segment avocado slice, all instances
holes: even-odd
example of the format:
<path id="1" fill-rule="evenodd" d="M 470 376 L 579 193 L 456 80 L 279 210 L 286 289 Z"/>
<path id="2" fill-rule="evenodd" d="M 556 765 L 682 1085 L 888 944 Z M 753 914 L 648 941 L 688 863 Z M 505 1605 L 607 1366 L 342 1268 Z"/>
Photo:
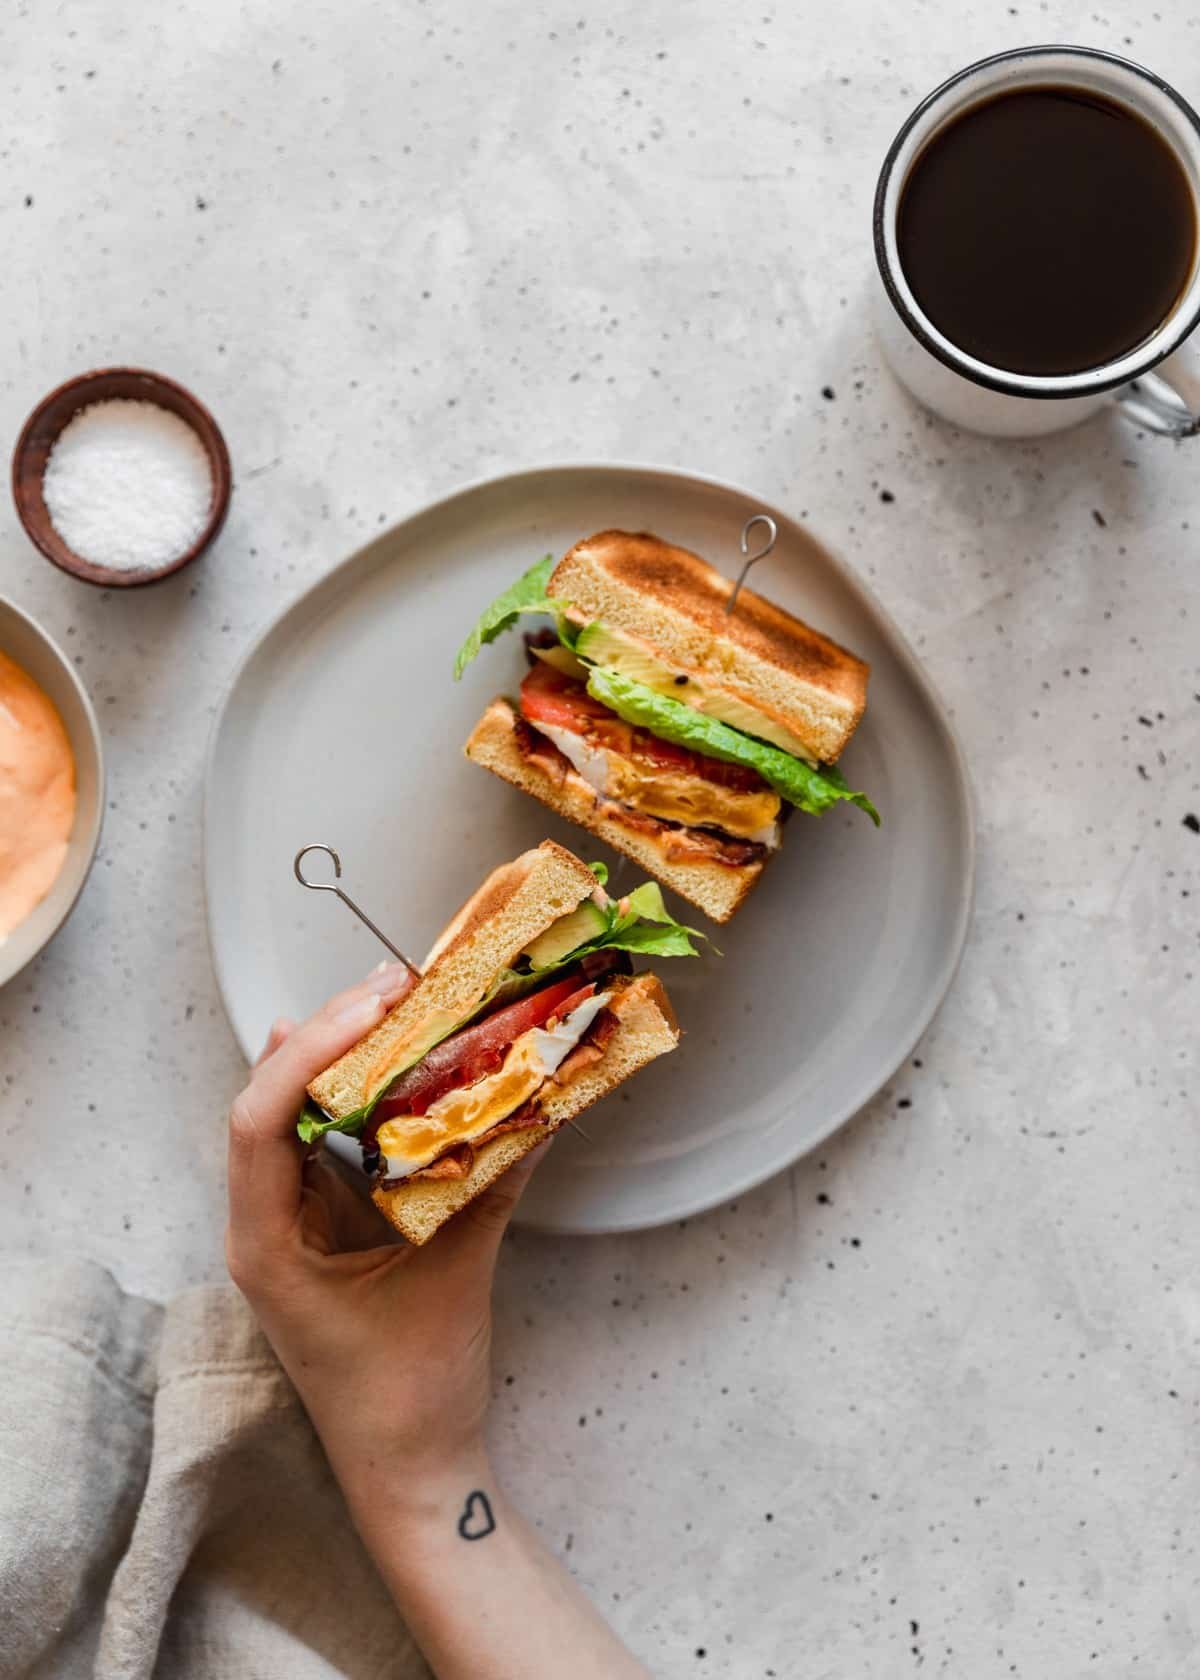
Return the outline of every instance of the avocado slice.
<path id="1" fill-rule="evenodd" d="M 575 648 L 580 658 L 596 666 L 612 670 L 672 699 L 691 705 L 695 709 L 750 736 L 768 742 L 812 765 L 817 763 L 812 753 L 792 732 L 747 703 L 727 693 L 709 688 L 701 678 L 672 670 L 635 638 L 595 621 L 580 632 Z"/>
<path id="2" fill-rule="evenodd" d="M 529 650 L 536 658 L 576 681 L 586 683 L 587 669 L 570 649 L 560 644 L 547 648 L 535 646 Z"/>
<path id="3" fill-rule="evenodd" d="M 657 690 L 672 688 L 678 698 L 682 698 L 686 683 L 676 683 L 676 674 L 637 639 L 597 621 L 589 624 L 580 632 L 576 644 L 578 657 L 592 664 L 614 669 Z"/>
<path id="4" fill-rule="evenodd" d="M 575 910 L 560 918 L 528 946 L 525 952 L 535 970 L 552 968 L 576 949 L 597 939 L 608 930 L 608 920 L 603 911 L 589 898 Z"/>

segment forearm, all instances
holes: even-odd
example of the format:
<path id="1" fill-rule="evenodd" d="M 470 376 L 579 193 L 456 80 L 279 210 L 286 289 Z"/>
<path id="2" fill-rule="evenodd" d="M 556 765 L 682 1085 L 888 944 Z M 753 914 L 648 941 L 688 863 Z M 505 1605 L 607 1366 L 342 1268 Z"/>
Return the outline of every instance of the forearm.
<path id="1" fill-rule="evenodd" d="M 248 1297 L 314 1424 L 358 1527 L 395 1601 L 441 1680 L 647 1680 L 647 1672 L 625 1651 L 579 1590 L 502 1497 L 480 1441 L 489 1398 L 490 1292 L 502 1233 L 539 1152 L 528 1154 L 424 1248 L 381 1244 L 377 1212 L 326 1165 L 305 1155 L 296 1138 L 296 1113 L 311 1082 L 371 1030 L 413 983 L 403 965 L 397 964 L 342 994 L 300 1027 L 277 1023 L 247 1088 L 235 1102 L 230 1116 L 228 1258 L 232 1276 Z"/>
<path id="2" fill-rule="evenodd" d="M 647 1680 L 648 1671 L 626 1651 L 561 1564 L 545 1547 L 501 1493 L 482 1449 L 454 1469 L 419 1484 L 386 1489 L 382 1484 L 349 1490 L 355 1521 L 404 1619 L 440 1680 L 541 1680 L 563 1680 Z"/>

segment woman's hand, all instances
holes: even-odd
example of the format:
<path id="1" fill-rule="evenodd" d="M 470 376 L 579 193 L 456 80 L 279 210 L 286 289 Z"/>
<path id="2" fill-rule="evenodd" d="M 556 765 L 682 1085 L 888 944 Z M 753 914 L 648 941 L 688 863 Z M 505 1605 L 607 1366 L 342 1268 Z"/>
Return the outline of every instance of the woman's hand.
<path id="1" fill-rule="evenodd" d="M 403 965 L 395 963 L 334 999 L 301 1027 L 280 1021 L 230 1116 L 228 1264 L 298 1391 L 348 1492 L 368 1483 L 403 1482 L 407 1500 L 419 1500 L 482 1458 L 482 1426 L 490 1391 L 490 1292 L 498 1245 L 534 1161 L 528 1159 L 456 1217 L 428 1247 L 410 1249 L 319 1148 L 306 1150 L 294 1130 L 306 1084 L 369 1031 L 414 983 Z"/>
<path id="2" fill-rule="evenodd" d="M 307 1083 L 368 1032 L 413 984 L 399 963 L 335 998 L 301 1027 L 281 1020 L 230 1115 L 228 1263 L 310 1414 L 368 1550 L 440 1680 L 563 1680 L 645 1680 L 645 1674 L 501 1494 L 487 1459 L 482 1427 L 490 1393 L 490 1293 L 501 1236 L 537 1157 L 536 1151 L 458 1214 L 423 1249 L 408 1248 L 321 1152 L 306 1149 L 294 1130 Z"/>

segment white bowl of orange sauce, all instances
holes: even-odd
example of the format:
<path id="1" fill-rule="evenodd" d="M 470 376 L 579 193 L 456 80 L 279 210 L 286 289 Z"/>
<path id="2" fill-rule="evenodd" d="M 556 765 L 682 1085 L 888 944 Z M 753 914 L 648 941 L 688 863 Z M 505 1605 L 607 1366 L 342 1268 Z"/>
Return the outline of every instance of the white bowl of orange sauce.
<path id="1" fill-rule="evenodd" d="M 48 943 L 69 915 L 88 876 L 99 842 L 104 806 L 104 771 L 100 731 L 90 699 L 64 652 L 29 615 L 0 595 L 0 986 L 15 976 Z"/>

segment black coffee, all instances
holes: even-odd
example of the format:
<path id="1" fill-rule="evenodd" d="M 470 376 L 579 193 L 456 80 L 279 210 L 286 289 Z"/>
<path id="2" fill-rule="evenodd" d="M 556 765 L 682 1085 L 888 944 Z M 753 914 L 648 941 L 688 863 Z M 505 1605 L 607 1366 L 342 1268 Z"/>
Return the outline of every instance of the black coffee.
<path id="1" fill-rule="evenodd" d="M 951 343 L 986 363 L 1013 372 L 1045 376 L 1075 373 L 1111 362 L 1149 337 L 1168 316 L 1190 277 L 1196 246 L 1196 212 L 1186 176 L 1173 151 L 1140 116 L 1105 98 L 1072 87 L 1047 85 L 1000 94 L 970 108 L 931 138 L 910 169 L 898 207 L 898 245 L 903 271 L 921 308 Z"/>

